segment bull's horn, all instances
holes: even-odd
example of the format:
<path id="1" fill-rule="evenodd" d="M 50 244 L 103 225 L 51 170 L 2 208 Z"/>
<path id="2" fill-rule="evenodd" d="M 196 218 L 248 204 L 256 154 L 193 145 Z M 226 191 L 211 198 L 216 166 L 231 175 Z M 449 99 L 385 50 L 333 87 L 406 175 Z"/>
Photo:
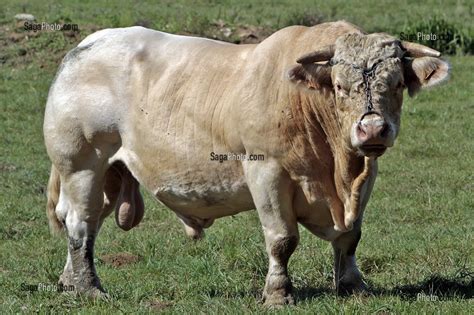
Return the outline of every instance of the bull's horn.
<path id="1" fill-rule="evenodd" d="M 322 61 L 326 61 L 331 59 L 334 55 L 335 48 L 334 45 L 329 45 L 319 50 L 306 54 L 299 58 L 298 58 L 296 62 L 300 64 L 307 64 Z"/>
<path id="2" fill-rule="evenodd" d="M 438 51 L 423 45 L 415 43 L 404 41 L 402 41 L 401 45 L 407 52 L 409 57 L 422 57 L 427 56 L 434 57 L 438 57 L 442 54 Z"/>

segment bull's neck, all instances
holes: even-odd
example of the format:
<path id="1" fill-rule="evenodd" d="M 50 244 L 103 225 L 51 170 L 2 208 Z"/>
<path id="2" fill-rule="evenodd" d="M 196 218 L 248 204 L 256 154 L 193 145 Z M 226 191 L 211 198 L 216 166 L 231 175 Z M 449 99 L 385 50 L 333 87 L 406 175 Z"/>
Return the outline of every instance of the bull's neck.
<path id="1" fill-rule="evenodd" d="M 295 124 L 298 124 L 297 128 L 300 132 L 304 132 L 313 152 L 316 157 L 327 156 L 328 151 L 332 159 L 333 173 L 335 183 L 338 193 L 341 197 L 349 195 L 351 190 L 351 186 L 357 176 L 361 174 L 364 168 L 364 158 L 352 150 L 348 144 L 347 139 L 337 116 L 335 101 L 333 93 L 329 90 L 325 90 L 320 92 L 298 89 L 292 99 L 296 101 L 296 105 L 299 117 L 295 120 Z"/>
<path id="2" fill-rule="evenodd" d="M 300 178 L 312 177 L 312 184 L 304 186 L 318 188 L 329 203 L 331 213 L 336 229 L 342 231 L 347 231 L 351 229 L 355 221 L 359 218 L 362 205 L 360 199 L 362 189 L 364 185 L 371 176 L 375 167 L 375 160 L 359 156 L 351 150 L 344 137 L 344 131 L 339 123 L 335 106 L 333 94 L 329 91 L 308 91 L 296 89 L 290 96 L 290 105 L 292 113 L 292 120 L 289 124 L 290 135 L 295 135 L 291 146 L 296 153 L 289 154 L 296 157 L 296 165 L 300 166 L 298 174 Z M 311 196 L 315 191 L 306 191 Z"/>

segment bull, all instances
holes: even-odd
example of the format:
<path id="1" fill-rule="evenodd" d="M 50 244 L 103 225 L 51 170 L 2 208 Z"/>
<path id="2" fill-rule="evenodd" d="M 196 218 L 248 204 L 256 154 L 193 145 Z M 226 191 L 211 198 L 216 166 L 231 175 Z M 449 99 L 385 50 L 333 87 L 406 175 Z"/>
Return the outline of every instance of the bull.
<path id="1" fill-rule="evenodd" d="M 448 77 L 449 64 L 438 57 L 440 53 L 423 45 L 398 40 L 384 33 L 368 34 L 350 23 L 340 21 L 311 27 L 293 26 L 278 31 L 259 44 L 238 45 L 201 38 L 173 35 L 140 27 L 102 30 L 89 36 L 66 55 L 49 92 L 44 119 L 44 140 L 52 165 L 48 188 L 47 212 L 52 230 L 65 230 L 68 238 L 68 257 L 59 281 L 63 285 L 74 285 L 77 291 L 93 296 L 103 296 L 105 292 L 95 271 L 93 253 L 96 236 L 105 218 L 114 212 L 117 225 L 125 230 L 131 229 L 143 219 L 144 203 L 139 189 L 141 185 L 178 216 L 190 238 L 200 238 L 215 219 L 256 208 L 263 229 L 269 264 L 263 295 L 266 305 L 294 304 L 287 264 L 299 241 L 298 223 L 315 235 L 330 242 L 334 250 L 334 282 L 337 292 L 356 292 L 367 290 L 354 255 L 360 238 L 363 214 L 377 176 L 377 160 L 394 142 L 399 132 L 403 92 L 413 95 L 423 88 L 439 84 Z M 210 157 L 211 153 L 264 157 L 259 159 L 222 159 L 217 163 Z"/>

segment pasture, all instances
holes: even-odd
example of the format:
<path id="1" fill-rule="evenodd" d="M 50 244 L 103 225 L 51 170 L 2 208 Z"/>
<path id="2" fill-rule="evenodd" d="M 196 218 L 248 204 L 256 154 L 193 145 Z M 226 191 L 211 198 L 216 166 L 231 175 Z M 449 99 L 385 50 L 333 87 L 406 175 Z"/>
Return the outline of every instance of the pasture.
<path id="1" fill-rule="evenodd" d="M 96 243 L 96 266 L 103 285 L 112 297 L 111 301 L 95 301 L 46 290 L 34 291 L 31 287 L 56 283 L 64 265 L 66 254 L 66 239 L 50 236 L 45 210 L 45 192 L 50 166 L 43 143 L 42 128 L 44 108 L 50 84 L 65 53 L 93 30 L 138 24 L 173 33 L 192 34 L 236 42 L 258 41 L 277 29 L 293 24 L 308 24 L 345 18 L 369 32 L 386 31 L 395 36 L 418 20 L 438 16 L 458 27 L 467 35 L 473 34 L 471 25 L 474 6 L 468 1 L 427 1 L 423 4 L 412 4 L 408 1 L 360 1 L 357 8 L 342 1 L 261 1 L 181 1 L 140 2 L 80 1 L 58 4 L 54 1 L 19 1 L 5 0 L 0 12 L 0 313 L 117 312 L 121 313 L 162 311 L 168 313 L 274 313 L 259 303 L 267 270 L 267 262 L 262 231 L 255 211 L 217 220 L 201 241 L 195 242 L 186 238 L 183 227 L 174 214 L 145 193 L 145 218 L 138 227 L 126 232 L 118 229 L 112 216 L 106 220 Z M 365 213 L 362 239 L 357 250 L 359 264 L 372 294 L 337 297 L 332 288 L 332 249 L 330 243 L 320 240 L 300 226 L 301 241 L 291 259 L 289 268 L 295 290 L 297 305 L 280 309 L 276 313 L 358 313 L 362 314 L 419 313 L 473 314 L 474 202 L 474 56 L 457 54 L 444 56 L 453 66 L 449 83 L 411 98 L 405 95 L 401 132 L 395 145 L 379 161 L 379 173 L 373 194 Z M 38 22 L 78 24 L 81 33 L 54 31 L 27 32 L 13 20 L 16 13 L 32 13 Z"/>

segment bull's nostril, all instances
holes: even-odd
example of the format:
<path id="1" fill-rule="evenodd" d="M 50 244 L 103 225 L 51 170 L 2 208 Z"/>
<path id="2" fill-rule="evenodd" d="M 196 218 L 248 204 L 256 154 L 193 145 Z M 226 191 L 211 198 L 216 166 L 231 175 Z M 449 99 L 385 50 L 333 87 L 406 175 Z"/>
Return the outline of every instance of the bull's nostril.
<path id="1" fill-rule="evenodd" d="M 360 133 L 362 135 L 366 135 L 366 130 L 365 132 L 364 128 L 361 123 L 358 123 L 357 125 L 357 129 L 358 133 Z"/>
<path id="2" fill-rule="evenodd" d="M 386 138 L 388 136 L 389 130 L 389 125 L 386 123 L 384 123 L 382 130 L 380 132 L 380 137 L 382 138 Z"/>

